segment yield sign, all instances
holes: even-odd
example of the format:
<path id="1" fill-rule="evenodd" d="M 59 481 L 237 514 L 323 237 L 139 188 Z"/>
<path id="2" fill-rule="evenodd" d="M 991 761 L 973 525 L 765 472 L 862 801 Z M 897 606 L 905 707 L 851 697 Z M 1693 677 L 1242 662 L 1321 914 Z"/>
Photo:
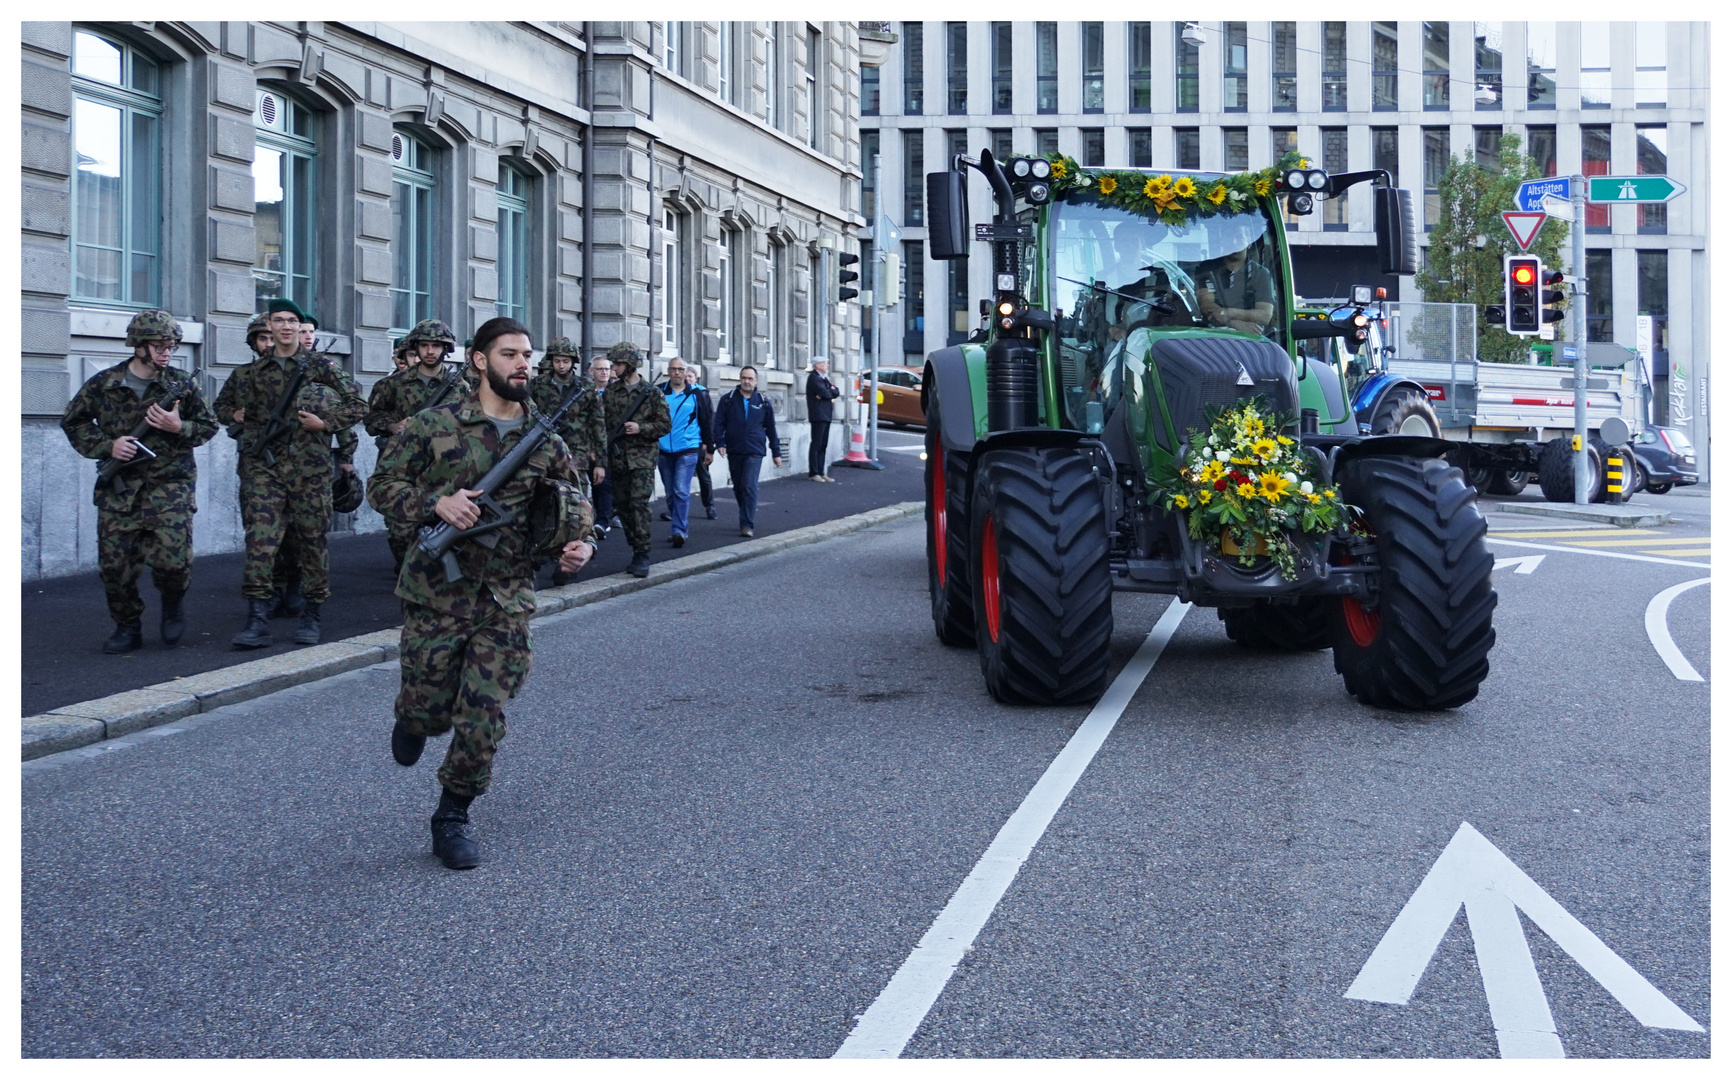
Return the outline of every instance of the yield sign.
<path id="1" fill-rule="evenodd" d="M 1528 250 L 1548 215 L 1544 212 L 1504 211 L 1501 215 L 1511 234 L 1522 251 Z"/>
<path id="2" fill-rule="evenodd" d="M 1563 1058 L 1563 1048 L 1525 936 L 1518 909 L 1595 979 L 1645 1027 L 1700 1032 L 1702 1028 L 1566 910 L 1470 824 L 1464 822 L 1388 930 L 1344 996 L 1351 999 L 1406 1005 L 1444 936 L 1464 906 L 1502 1058 Z"/>

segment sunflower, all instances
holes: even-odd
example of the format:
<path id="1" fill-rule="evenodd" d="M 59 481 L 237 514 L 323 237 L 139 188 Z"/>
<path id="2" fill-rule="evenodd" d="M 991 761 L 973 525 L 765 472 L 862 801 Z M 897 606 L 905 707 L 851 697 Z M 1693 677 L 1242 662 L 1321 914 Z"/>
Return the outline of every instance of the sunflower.
<path id="1" fill-rule="evenodd" d="M 1224 185 L 1218 184 L 1207 193 L 1206 198 L 1211 202 L 1218 206 L 1227 198 L 1227 190 Z"/>
<path id="2" fill-rule="evenodd" d="M 1116 179 L 1111 176 L 1103 176 L 1099 178 L 1099 191 L 1101 195 L 1105 196 L 1113 194 L 1118 185 Z"/>
<path id="3" fill-rule="evenodd" d="M 1278 502 L 1285 494 L 1290 482 L 1277 472 L 1269 469 L 1258 476 L 1259 484 L 1258 493 L 1270 502 Z"/>
<path id="4" fill-rule="evenodd" d="M 1190 177 L 1181 177 L 1176 181 L 1172 183 L 1172 191 L 1181 198 L 1191 198 L 1195 196 L 1197 190 L 1195 182 Z"/>
<path id="5" fill-rule="evenodd" d="M 1254 187 L 1256 196 L 1265 196 L 1269 194 L 1272 189 L 1272 181 L 1267 178 L 1256 180 Z"/>
<path id="6" fill-rule="evenodd" d="M 1252 444 L 1251 449 L 1252 453 L 1266 461 L 1272 460 L 1279 453 L 1278 446 L 1275 440 L 1265 436 L 1256 439 Z"/>

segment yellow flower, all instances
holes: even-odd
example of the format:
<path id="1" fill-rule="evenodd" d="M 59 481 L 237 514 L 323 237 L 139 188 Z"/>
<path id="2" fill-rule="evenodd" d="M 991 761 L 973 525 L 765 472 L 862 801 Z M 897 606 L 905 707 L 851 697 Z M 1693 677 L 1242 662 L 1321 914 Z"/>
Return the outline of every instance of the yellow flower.
<path id="1" fill-rule="evenodd" d="M 1254 441 L 1251 448 L 1253 454 L 1267 461 L 1273 459 L 1278 453 L 1278 446 L 1275 440 L 1262 436 Z"/>
<path id="2" fill-rule="evenodd" d="M 1188 177 L 1181 177 L 1171 185 L 1174 193 L 1182 198 L 1190 198 L 1195 196 L 1197 190 L 1194 181 Z"/>
<path id="3" fill-rule="evenodd" d="M 1267 196 L 1272 188 L 1272 183 L 1269 179 L 1265 178 L 1256 181 L 1254 189 L 1257 196 Z"/>
<path id="4" fill-rule="evenodd" d="M 1103 176 L 1099 178 L 1099 190 L 1101 195 L 1109 195 L 1113 194 L 1117 187 L 1117 182 L 1115 178 L 1111 176 Z"/>
<path id="5" fill-rule="evenodd" d="M 1208 200 L 1218 206 L 1225 200 L 1227 193 L 1226 188 L 1222 185 L 1217 184 L 1214 188 L 1209 191 L 1207 195 Z"/>
<path id="6" fill-rule="evenodd" d="M 1290 484 L 1280 473 L 1270 470 L 1259 475 L 1259 493 L 1270 502 L 1277 502 L 1283 497 Z"/>
<path id="7" fill-rule="evenodd" d="M 1067 174 L 1067 170 L 1063 160 L 1056 160 L 1051 162 L 1051 173 L 1053 179 L 1063 179 Z"/>
<path id="8" fill-rule="evenodd" d="M 1174 497 L 1174 504 L 1177 508 L 1184 509 L 1189 507 L 1189 499 L 1184 494 L 1179 494 Z"/>
<path id="9" fill-rule="evenodd" d="M 1238 494 L 1243 497 L 1249 498 L 1255 495 L 1257 491 L 1256 486 L 1248 482 L 1238 484 L 1237 488 Z"/>
<path id="10" fill-rule="evenodd" d="M 1209 490 L 1204 490 L 1198 493 L 1199 504 L 1206 505 L 1212 500 L 1213 492 Z"/>

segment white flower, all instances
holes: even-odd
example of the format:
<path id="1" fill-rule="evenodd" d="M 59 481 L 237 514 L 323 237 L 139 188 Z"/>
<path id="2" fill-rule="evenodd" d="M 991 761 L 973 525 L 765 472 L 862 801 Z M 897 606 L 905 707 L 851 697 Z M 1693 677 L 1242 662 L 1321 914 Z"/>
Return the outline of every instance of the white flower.
<path id="1" fill-rule="evenodd" d="M 1299 486 L 1302 493 L 1308 495 L 1313 493 L 1314 487 L 1312 482 L 1308 480 L 1301 482 Z"/>

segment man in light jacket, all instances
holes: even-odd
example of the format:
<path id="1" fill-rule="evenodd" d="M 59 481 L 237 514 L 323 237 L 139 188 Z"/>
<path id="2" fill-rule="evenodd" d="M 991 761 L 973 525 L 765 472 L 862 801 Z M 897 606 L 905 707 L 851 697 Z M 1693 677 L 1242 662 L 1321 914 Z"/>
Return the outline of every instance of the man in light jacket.
<path id="1" fill-rule="evenodd" d="M 741 536 L 753 537 L 759 473 L 763 457 L 768 453 L 777 467 L 783 465 L 771 401 L 757 390 L 757 373 L 755 367 L 745 366 L 740 371 L 738 387 L 723 396 L 717 405 L 714 420 L 714 440 L 718 452 L 727 459 L 739 513 Z"/>

